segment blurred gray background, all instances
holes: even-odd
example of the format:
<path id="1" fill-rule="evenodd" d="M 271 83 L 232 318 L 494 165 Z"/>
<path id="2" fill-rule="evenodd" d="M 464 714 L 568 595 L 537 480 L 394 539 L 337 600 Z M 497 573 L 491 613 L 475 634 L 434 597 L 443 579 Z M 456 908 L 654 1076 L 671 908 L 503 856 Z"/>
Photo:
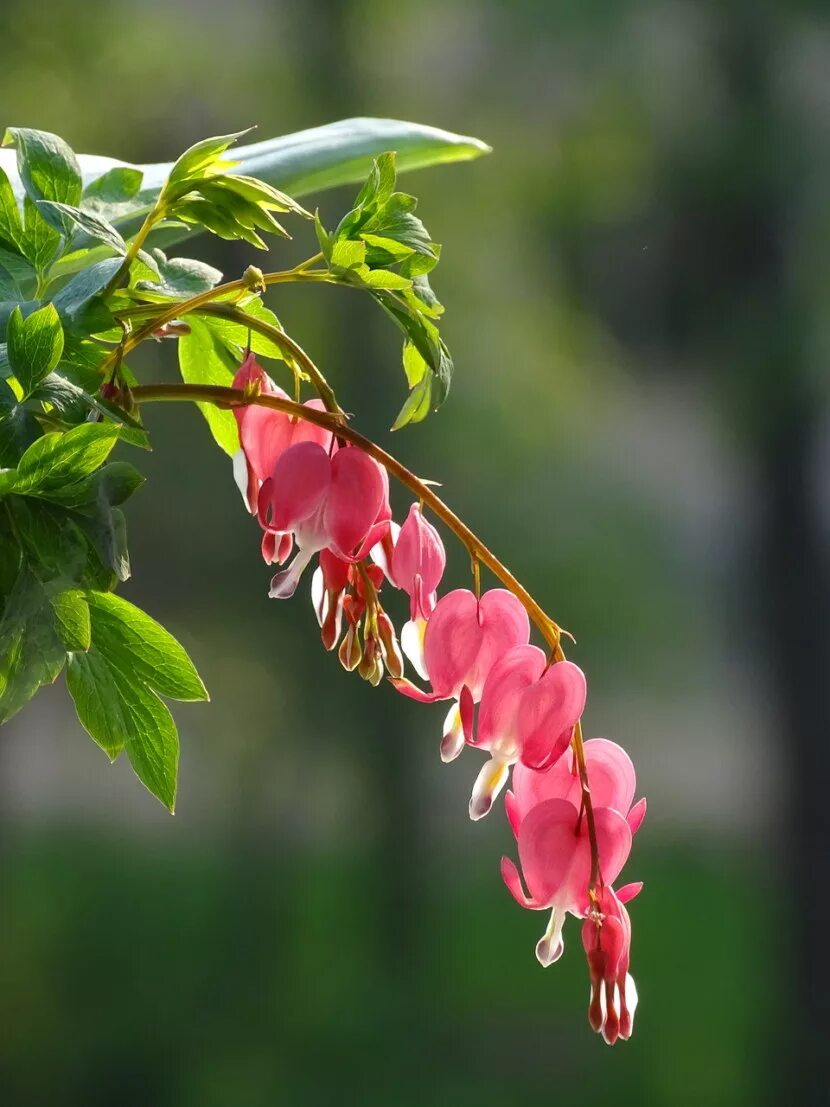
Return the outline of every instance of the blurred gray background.
<path id="1" fill-rule="evenodd" d="M 438 416 L 389 438 L 403 392 L 398 333 L 367 303 L 343 289 L 283 287 L 267 301 L 328 374 L 357 423 L 429 478 L 579 642 L 571 654 L 589 675 L 588 735 L 614 738 L 633 754 L 650 812 L 625 875 L 647 882 L 633 912 L 633 970 L 642 995 L 634 1040 L 609 1052 L 586 1026 L 588 982 L 576 924 L 567 928 L 564 962 L 542 972 L 532 954 L 543 918 L 518 910 L 499 880 L 498 858 L 514 846 L 501 811 L 473 827 L 465 814 L 477 753 L 445 769 L 436 754 L 443 713 L 366 686 L 322 652 L 305 584 L 290 605 L 269 601 L 256 524 L 244 514 L 229 471 L 197 412 L 176 406 L 147 410 L 156 450 L 135 458 L 150 480 L 128 508 L 134 578 L 123 591 L 182 638 L 212 692 L 212 705 L 176 708 L 183 744 L 177 817 L 171 819 L 119 762 L 112 768 L 76 723 L 62 682 L 43 692 L 0 736 L 0 1087 L 11 1107 L 326 1104 L 481 1107 L 576 1098 L 585 1107 L 616 1102 L 672 1107 L 827 1102 L 822 1053 L 830 1025 L 828 968 L 821 937 L 828 912 L 828 541 L 830 537 L 830 438 L 827 415 L 827 142 L 830 123 L 830 22 L 825 4 L 628 0 L 480 2 L 156 3 L 5 0 L 0 76 L 3 123 L 56 130 L 78 150 L 144 161 L 173 158 L 191 141 L 258 123 L 261 138 L 360 113 L 411 119 L 482 137 L 495 147 L 491 157 L 404 178 L 444 255 L 433 282 L 447 309 L 444 331 L 457 363 L 451 398 Z M 260 255 L 204 239 L 187 247 L 234 276 Z M 174 379 L 176 349 L 168 342 L 135 361 L 142 380 Z M 279 269 L 317 249 L 301 226 L 296 243 L 275 243 L 268 265 Z M 329 223 L 348 208 L 353 189 L 319 198 Z M 449 585 L 467 583 L 465 557 L 450 541 Z"/>

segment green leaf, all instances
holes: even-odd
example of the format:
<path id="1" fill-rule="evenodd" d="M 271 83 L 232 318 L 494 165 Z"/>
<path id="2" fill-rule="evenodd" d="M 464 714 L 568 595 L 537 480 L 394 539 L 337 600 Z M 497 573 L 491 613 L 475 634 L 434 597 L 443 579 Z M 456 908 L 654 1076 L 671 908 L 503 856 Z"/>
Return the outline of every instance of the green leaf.
<path id="1" fill-rule="evenodd" d="M 44 435 L 31 445 L 23 455 L 16 470 L 0 473 L 0 493 L 7 492 L 23 493 L 51 491 L 86 477 L 103 464 L 115 444 L 121 429 L 110 424 L 85 423 L 62 434 L 52 433 Z"/>
<path id="2" fill-rule="evenodd" d="M 429 413 L 431 406 L 431 395 L 432 373 L 429 371 L 411 391 L 390 430 L 395 431 L 408 424 L 422 421 Z"/>
<path id="3" fill-rule="evenodd" d="M 75 276 L 55 295 L 53 302 L 61 317 L 71 320 L 77 320 L 84 309 L 92 300 L 104 290 L 121 267 L 122 259 L 117 257 L 104 259 L 84 269 Z"/>
<path id="4" fill-rule="evenodd" d="M 345 270 L 365 264 L 366 250 L 366 245 L 364 241 L 339 238 L 334 241 L 331 252 L 330 261 L 331 267 L 336 270 Z"/>
<path id="5" fill-rule="evenodd" d="M 143 176 L 142 170 L 125 166 L 109 170 L 86 187 L 83 195 L 82 206 L 88 210 L 100 210 L 123 204 L 137 196 L 141 187 Z"/>
<path id="6" fill-rule="evenodd" d="M 234 153 L 240 173 L 259 179 L 295 197 L 365 180 L 374 159 L 385 151 L 396 150 L 398 172 L 479 157 L 491 149 L 480 140 L 413 123 L 385 119 L 355 118 L 237 148 Z M 143 172 L 143 187 L 131 210 L 116 218 L 108 216 L 126 235 L 136 228 L 150 210 L 173 168 L 171 163 L 128 167 Z M 103 158 L 80 156 L 80 163 L 89 176 L 100 171 Z M 164 232 L 168 245 L 187 234 L 170 227 Z M 114 160 L 106 171 L 124 167 Z M 14 167 L 4 162 L 0 151 L 0 164 L 8 170 Z"/>
<path id="7" fill-rule="evenodd" d="M 238 361 L 221 340 L 216 330 L 210 327 L 205 319 L 189 316 L 191 333 L 180 338 L 178 343 L 180 369 L 183 381 L 188 383 L 230 386 L 238 366 Z M 239 450 L 239 439 L 235 416 L 231 411 L 221 410 L 212 404 L 200 403 L 199 407 L 217 444 L 231 457 Z"/>
<path id="8" fill-rule="evenodd" d="M 188 148 L 173 165 L 169 173 L 168 190 L 174 194 L 181 194 L 180 186 L 230 167 L 237 163 L 222 158 L 222 154 L 241 137 L 251 132 L 250 128 L 229 135 L 212 137 L 201 141 Z"/>
<path id="9" fill-rule="evenodd" d="M 132 604 L 111 594 L 92 591 L 86 594 L 91 617 L 91 648 L 85 653 L 71 653 L 66 680 L 82 725 L 113 760 L 124 748 L 136 774 L 146 787 L 172 811 L 175 801 L 179 748 L 175 723 L 159 695 L 188 700 L 207 699 L 206 691 L 184 649 L 166 630 Z"/>
<path id="10" fill-rule="evenodd" d="M 50 598 L 58 634 L 68 651 L 87 651 L 91 644 L 91 625 L 90 610 L 83 591 L 79 589 L 73 589 L 60 592 Z"/>
<path id="11" fill-rule="evenodd" d="M 137 419 L 111 401 L 83 388 L 61 372 L 48 374 L 29 398 L 47 405 L 61 418 L 62 422 L 71 424 L 85 421 L 91 409 L 112 419 L 121 426 L 120 440 L 146 450 L 150 449 L 149 435 Z M 62 362 L 60 368 L 73 373 L 73 367 Z M 98 381 L 94 379 L 92 387 L 97 389 Z"/>
<path id="12" fill-rule="evenodd" d="M 46 222 L 28 193 L 24 200 L 24 233 L 21 242 L 21 249 L 26 258 L 30 261 L 38 273 L 43 273 L 54 259 L 61 243 L 61 234 Z"/>
<path id="13" fill-rule="evenodd" d="M 21 216 L 8 175 L 0 168 L 0 239 L 6 246 L 14 251 L 19 250 L 23 232 Z"/>
<path id="14" fill-rule="evenodd" d="M 0 620 L 0 723 L 4 723 L 20 710 L 42 685 L 54 681 L 62 669 L 65 659 L 65 648 L 55 628 L 54 616 L 44 585 L 23 565 L 5 602 Z"/>
<path id="15" fill-rule="evenodd" d="M 145 612 L 117 595 L 110 593 L 90 592 L 87 597 L 92 614 L 95 645 L 112 661 L 156 692 L 169 698 L 186 701 L 208 700 L 208 694 L 192 662 L 181 644 L 164 628 Z"/>
<path id="16" fill-rule="evenodd" d="M 54 213 L 64 219 L 65 225 L 77 228 L 90 237 L 108 246 L 118 254 L 122 255 L 126 254 L 127 248 L 123 238 L 111 223 L 100 214 L 53 201 L 40 201 L 38 206 L 42 213 Z"/>
<path id="17" fill-rule="evenodd" d="M 49 304 L 24 318 L 18 307 L 10 315 L 7 330 L 7 356 L 12 369 L 23 390 L 24 396 L 28 396 L 39 382 L 57 366 L 63 350 L 64 340 L 63 331 L 58 314 L 53 305 Z"/>
<path id="18" fill-rule="evenodd" d="M 72 652 L 68 659 L 66 678 L 68 690 L 73 700 L 79 720 L 84 728 L 113 762 L 131 736 L 130 727 L 117 683 L 108 664 L 95 648 L 88 648 L 87 652 Z"/>
<path id="19" fill-rule="evenodd" d="M 222 279 L 222 272 L 199 260 L 187 258 L 167 258 L 161 250 L 155 249 L 152 256 L 159 270 L 160 284 L 149 286 L 149 291 L 167 298 L 187 298 L 215 287 Z"/>
<path id="20" fill-rule="evenodd" d="M 64 140 L 51 133 L 23 128 L 8 128 L 3 145 L 14 144 L 17 152 L 17 167 L 26 192 L 33 201 L 50 200 L 75 206 L 79 204 L 82 192 L 81 170 L 76 156 Z"/>

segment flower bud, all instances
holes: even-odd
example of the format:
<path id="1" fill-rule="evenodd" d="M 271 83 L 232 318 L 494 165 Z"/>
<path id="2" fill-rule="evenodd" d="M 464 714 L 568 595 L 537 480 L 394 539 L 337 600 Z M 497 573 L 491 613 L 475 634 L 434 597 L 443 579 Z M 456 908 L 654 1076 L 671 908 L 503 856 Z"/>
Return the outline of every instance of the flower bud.
<path id="1" fill-rule="evenodd" d="M 361 652 L 356 630 L 355 626 L 349 626 L 345 636 L 342 641 L 338 653 L 339 659 L 345 670 L 350 672 L 357 668 L 361 661 Z"/>

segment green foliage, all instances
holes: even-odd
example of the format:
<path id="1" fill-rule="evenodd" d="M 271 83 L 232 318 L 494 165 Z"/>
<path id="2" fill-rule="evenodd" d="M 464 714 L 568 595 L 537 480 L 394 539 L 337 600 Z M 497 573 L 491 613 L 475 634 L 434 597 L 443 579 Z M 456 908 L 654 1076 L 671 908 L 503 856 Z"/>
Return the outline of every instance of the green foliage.
<path id="1" fill-rule="evenodd" d="M 366 289 L 405 335 L 403 362 L 410 393 L 393 426 L 393 431 L 422 419 L 442 405 L 449 391 L 454 363 L 434 321 L 444 312 L 429 284 L 428 275 L 438 262 L 441 247 L 433 242 L 423 222 L 415 214 L 416 198 L 396 190 L 395 153 L 387 152 L 376 159 L 351 211 L 346 214 L 334 232 L 327 232 L 317 218 L 315 222 L 319 245 L 331 272 L 339 281 Z"/>
<path id="2" fill-rule="evenodd" d="M 222 273 L 198 259 L 168 256 L 158 245 L 193 229 L 265 249 L 267 235 L 287 236 L 280 218 L 313 220 L 322 253 L 284 276 L 352 285 L 373 297 L 405 333 L 404 366 L 410 393 L 395 427 L 421 419 L 444 399 L 452 367 L 435 322 L 442 311 L 426 279 L 441 253 L 417 215 L 415 198 L 395 190 L 395 154 L 381 152 L 380 135 L 392 136 L 406 166 L 425 164 L 481 153 L 481 144 L 415 125 L 363 120 L 308 132 L 300 145 L 289 139 L 239 149 L 243 172 L 236 173 L 227 151 L 245 132 L 206 140 L 191 147 L 159 177 L 154 167 L 114 166 L 83 188 L 79 159 L 60 137 L 36 130 L 10 127 L 5 141 L 14 145 L 17 173 L 0 157 L 0 724 L 13 716 L 43 686 L 64 672 L 82 726 L 112 760 L 124 751 L 140 780 L 172 811 L 175 800 L 179 745 L 175 724 L 163 699 L 202 700 L 208 695 L 183 647 L 159 624 L 113 592 L 131 573 L 123 507 L 144 479 L 130 461 L 110 457 L 115 447 L 150 446 L 131 392 L 137 383 L 125 359 L 139 339 L 176 336 L 181 377 L 188 384 L 229 386 L 247 350 L 282 363 L 281 369 L 299 384 L 313 372 L 259 296 L 268 282 L 250 268 L 241 280 L 219 288 Z M 352 209 L 331 233 L 278 185 L 326 187 L 355 179 L 369 172 Z M 216 444 L 230 456 L 240 448 L 234 412 L 204 402 L 200 406 Z"/>

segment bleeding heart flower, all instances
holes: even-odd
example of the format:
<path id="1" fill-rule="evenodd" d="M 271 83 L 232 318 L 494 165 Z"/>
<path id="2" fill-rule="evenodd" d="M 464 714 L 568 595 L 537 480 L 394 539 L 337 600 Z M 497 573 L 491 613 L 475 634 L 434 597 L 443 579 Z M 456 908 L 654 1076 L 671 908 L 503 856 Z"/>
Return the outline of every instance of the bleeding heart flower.
<path id="1" fill-rule="evenodd" d="M 332 457 L 319 443 L 305 441 L 291 446 L 282 453 L 271 474 L 264 481 L 258 494 L 258 518 L 263 529 L 274 534 L 292 533 L 299 549 L 291 566 L 273 578 L 270 593 L 273 598 L 285 598 L 293 595 L 302 572 L 316 552 L 327 549 L 346 562 L 353 563 L 363 559 L 388 526 L 388 482 L 381 467 L 359 448 L 348 446 L 338 449 Z"/>
<path id="2" fill-rule="evenodd" d="M 549 664 L 543 651 L 533 645 L 520 645 L 508 651 L 491 668 L 484 685 L 475 735 L 467 737 L 470 744 L 488 750 L 491 756 L 477 778 L 470 803 L 470 818 L 479 819 L 488 813 L 496 796 L 506 781 L 510 766 L 519 761 L 530 768 L 539 769 L 548 767 L 558 760 L 569 746 L 574 726 L 584 710 L 587 689 L 584 675 L 576 665 L 565 660 Z"/>
<path id="3" fill-rule="evenodd" d="M 584 742 L 584 753 L 593 806 L 613 808 L 626 818 L 633 835 L 639 829 L 646 812 L 646 799 L 642 798 L 632 806 L 636 788 L 636 772 L 630 757 L 622 747 L 606 739 L 592 739 Z M 520 824 L 529 811 L 545 800 L 556 798 L 566 799 L 577 807 L 580 802 L 582 789 L 573 752 L 569 751 L 566 756 L 558 760 L 547 771 L 539 772 L 523 763 L 517 765 L 513 772 L 512 791 L 505 794 L 505 809 L 514 832 L 518 836 Z"/>
<path id="4" fill-rule="evenodd" d="M 642 889 L 642 883 L 628 884 L 616 892 L 608 885 L 602 889 L 597 903 L 583 923 L 582 940 L 588 963 L 591 986 L 591 997 L 589 1007 L 589 1022 L 595 1031 L 602 1034 L 607 1044 L 612 1045 L 619 1039 L 628 1040 L 633 1032 L 633 1022 L 637 1004 L 637 990 L 630 972 L 631 922 L 625 903 L 634 898 Z"/>
<path id="5" fill-rule="evenodd" d="M 407 680 L 394 681 L 395 687 L 405 695 L 424 703 L 455 699 L 445 722 L 441 750 L 442 759 L 447 762 L 458 756 L 464 745 L 465 733 L 472 725 L 472 705 L 480 700 L 486 678 L 498 659 L 509 650 L 529 641 L 529 617 L 520 602 L 512 593 L 502 589 L 491 589 L 478 600 L 470 590 L 458 589 L 447 594 L 438 601 L 427 622 L 423 654 L 424 668 L 432 687 L 431 692 L 425 692 Z"/>
<path id="6" fill-rule="evenodd" d="M 413 504 L 406 519 L 397 536 L 389 561 L 389 576 L 396 586 L 406 591 L 410 598 L 410 619 L 401 629 L 401 647 L 422 679 L 428 679 L 424 657 L 424 644 L 427 622 L 437 603 L 437 589 L 444 572 L 446 561 L 444 546 L 437 531 L 424 517 L 419 504 Z"/>
<path id="7" fill-rule="evenodd" d="M 250 513 L 256 515 L 259 490 L 266 479 L 270 476 L 283 453 L 292 446 L 302 442 L 315 442 L 328 453 L 332 445 L 332 433 L 307 421 L 252 404 L 234 408 L 240 439 L 240 448 L 233 458 L 234 477 Z M 253 354 L 249 353 L 234 377 L 233 387 L 245 388 L 257 383 L 262 394 L 288 399 L 288 395 L 274 383 L 257 362 Z M 315 410 L 326 410 L 321 401 L 316 398 L 303 405 Z M 278 559 L 266 557 L 266 562 Z"/>

